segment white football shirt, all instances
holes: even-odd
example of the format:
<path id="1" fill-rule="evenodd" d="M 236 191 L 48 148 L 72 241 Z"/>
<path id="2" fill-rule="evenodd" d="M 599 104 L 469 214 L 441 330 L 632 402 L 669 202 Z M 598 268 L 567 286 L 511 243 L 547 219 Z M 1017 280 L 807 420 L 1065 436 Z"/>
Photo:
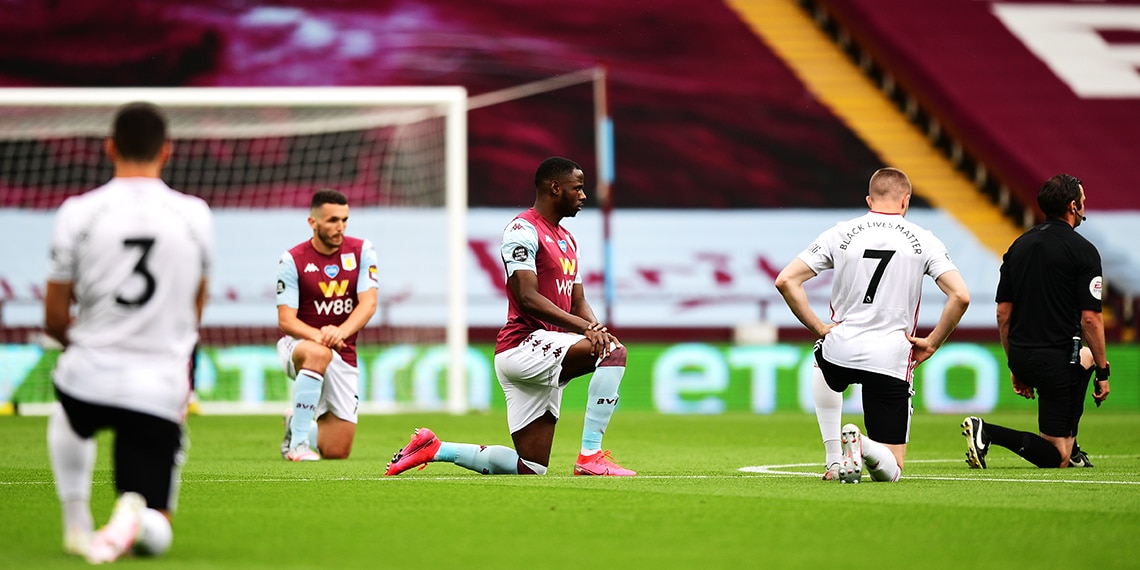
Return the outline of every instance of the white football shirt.
<path id="1" fill-rule="evenodd" d="M 930 232 L 899 215 L 870 212 L 863 216 L 837 224 L 823 233 L 798 256 L 817 274 L 828 269 L 835 269 L 831 297 L 832 321 L 840 323 L 824 338 L 823 353 L 827 361 L 846 367 L 879 373 L 910 381 L 911 345 L 905 335 L 915 333 L 924 275 L 936 279 L 944 273 L 956 269 L 943 243 Z"/>
<path id="2" fill-rule="evenodd" d="M 196 299 L 199 285 L 212 265 L 214 248 L 213 225 L 210 211 L 204 200 L 177 192 L 158 179 L 142 177 L 115 178 L 103 186 L 65 201 L 57 213 L 53 231 L 47 281 L 73 284 L 75 318 L 69 330 L 70 344 L 57 363 L 53 381 L 66 393 L 81 400 L 130 409 L 178 421 L 189 393 L 188 363 L 198 338 Z"/>

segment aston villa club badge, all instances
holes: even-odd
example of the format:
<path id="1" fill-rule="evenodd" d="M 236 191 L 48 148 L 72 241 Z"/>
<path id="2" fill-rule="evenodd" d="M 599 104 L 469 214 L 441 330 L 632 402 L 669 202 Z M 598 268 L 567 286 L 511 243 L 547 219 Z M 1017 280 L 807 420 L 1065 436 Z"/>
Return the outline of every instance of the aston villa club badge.
<path id="1" fill-rule="evenodd" d="M 341 265 L 345 271 L 352 271 L 356 269 L 356 259 L 354 253 L 347 253 L 341 255 Z"/>

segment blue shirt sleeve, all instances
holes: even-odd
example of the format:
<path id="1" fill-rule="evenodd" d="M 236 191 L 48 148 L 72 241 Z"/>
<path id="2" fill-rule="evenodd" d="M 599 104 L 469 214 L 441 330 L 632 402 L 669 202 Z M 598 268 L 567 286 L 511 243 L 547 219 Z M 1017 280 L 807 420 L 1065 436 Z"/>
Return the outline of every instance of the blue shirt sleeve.
<path id="1" fill-rule="evenodd" d="M 364 269 L 364 273 L 357 280 L 357 293 L 365 292 L 369 289 L 378 289 L 378 277 L 377 273 L 378 257 L 375 249 L 373 245 L 369 240 L 364 239 L 361 249 L 361 262 L 360 266 Z"/>
<path id="2" fill-rule="evenodd" d="M 285 305 L 295 309 L 299 308 L 299 285 L 296 264 L 289 252 L 285 252 L 279 260 L 278 264 L 276 293 L 277 305 Z"/>
<path id="3" fill-rule="evenodd" d="M 532 224 L 522 219 L 514 219 L 504 231 L 503 241 L 500 253 L 506 267 L 506 273 L 508 277 L 520 269 L 528 270 L 537 273 L 536 258 L 539 243 L 537 231 Z"/>

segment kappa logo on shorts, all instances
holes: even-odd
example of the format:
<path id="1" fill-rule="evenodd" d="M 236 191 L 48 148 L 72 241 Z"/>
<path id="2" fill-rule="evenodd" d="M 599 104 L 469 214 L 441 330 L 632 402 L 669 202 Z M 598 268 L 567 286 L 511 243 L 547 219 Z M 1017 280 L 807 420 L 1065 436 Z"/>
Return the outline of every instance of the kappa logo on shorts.
<path id="1" fill-rule="evenodd" d="M 563 347 L 559 347 L 554 350 L 553 355 L 556 358 L 560 357 L 562 353 Z"/>
<path id="2" fill-rule="evenodd" d="M 542 349 L 545 356 L 548 352 L 549 352 L 553 345 L 553 343 L 547 343 L 546 345 L 542 347 Z"/>

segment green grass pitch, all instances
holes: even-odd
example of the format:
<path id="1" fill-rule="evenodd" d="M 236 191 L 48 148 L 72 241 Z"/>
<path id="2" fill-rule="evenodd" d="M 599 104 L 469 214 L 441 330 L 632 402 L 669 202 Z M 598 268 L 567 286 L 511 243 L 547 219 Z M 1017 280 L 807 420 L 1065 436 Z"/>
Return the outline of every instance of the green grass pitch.
<path id="1" fill-rule="evenodd" d="M 1119 568 L 1140 566 L 1140 414 L 1089 410 L 1080 437 L 1096 465 L 1093 469 L 1038 470 L 1003 448 L 990 452 L 990 470 L 968 470 L 957 416 L 916 415 L 903 481 L 846 485 L 820 482 L 822 451 L 814 418 L 807 414 L 674 416 L 643 412 L 617 413 L 604 442 L 619 462 L 640 472 L 636 478 L 572 477 L 582 414 L 565 413 L 555 443 L 553 466 L 546 477 L 482 476 L 440 462 L 393 478 L 382 477 L 386 462 L 420 424 L 432 427 L 444 440 L 510 445 L 502 414 L 362 416 L 353 456 L 349 460 L 290 465 L 279 457 L 280 418 L 195 416 L 189 421 L 192 445 L 184 472 L 173 549 L 163 560 L 126 559 L 117 563 L 126 567 L 199 568 L 586 568 L 820 568 L 842 566 L 877 568 L 1036 568 L 1056 566 Z M 5 568 L 73 568 L 87 565 L 62 553 L 60 517 L 45 446 L 45 417 L 2 417 L 0 423 L 4 454 L 0 466 L 0 534 Z M 106 521 L 114 498 L 109 469 L 109 437 L 101 439 L 91 505 L 98 525 Z M 1017 411 L 986 418 L 1018 429 L 1035 429 L 1035 416 Z M 740 471 L 747 466 L 768 466 L 766 472 Z"/>

